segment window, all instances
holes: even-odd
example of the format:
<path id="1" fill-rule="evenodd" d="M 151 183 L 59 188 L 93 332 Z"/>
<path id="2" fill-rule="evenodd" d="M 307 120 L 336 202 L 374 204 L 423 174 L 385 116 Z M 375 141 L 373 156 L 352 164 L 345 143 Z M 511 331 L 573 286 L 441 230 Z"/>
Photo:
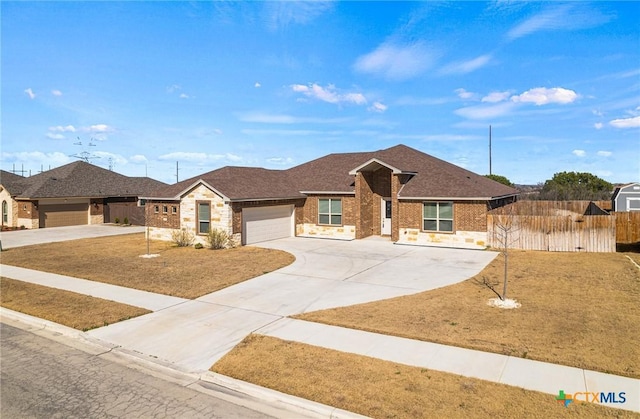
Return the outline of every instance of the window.
<path id="1" fill-rule="evenodd" d="M 341 199 L 319 199 L 319 207 L 318 205 L 319 213 L 318 220 L 319 224 L 332 225 L 342 225 L 342 204 Z"/>
<path id="2" fill-rule="evenodd" d="M 172 214 L 177 214 L 177 208 L 176 206 L 172 206 Z"/>
<path id="3" fill-rule="evenodd" d="M 453 232 L 453 203 L 447 202 L 428 202 L 423 204 L 423 230 L 430 231 Z"/>
<path id="4" fill-rule="evenodd" d="M 156 205 L 154 207 L 154 213 L 159 213 L 159 207 L 160 206 Z"/>
<path id="5" fill-rule="evenodd" d="M 210 203 L 197 203 L 197 219 L 198 221 L 197 226 L 197 230 L 198 234 L 206 234 L 209 232 L 210 224 Z"/>
<path id="6" fill-rule="evenodd" d="M 164 205 L 163 206 L 163 212 L 164 214 L 168 213 L 168 206 Z"/>
<path id="7" fill-rule="evenodd" d="M 3 201 L 2 204 L 2 220 L 3 224 L 9 223 L 8 222 L 8 206 L 7 201 Z"/>

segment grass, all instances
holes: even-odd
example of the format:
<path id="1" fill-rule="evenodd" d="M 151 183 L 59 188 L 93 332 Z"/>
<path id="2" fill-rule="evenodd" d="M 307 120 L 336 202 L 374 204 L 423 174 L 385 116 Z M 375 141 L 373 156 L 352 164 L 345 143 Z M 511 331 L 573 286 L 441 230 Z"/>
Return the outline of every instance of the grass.
<path id="1" fill-rule="evenodd" d="M 573 403 L 566 407 L 556 401 L 554 396 L 509 386 L 416 367 L 412 367 L 376 359 L 258 335 L 250 335 L 210 369 L 213 371 L 266 387 L 375 418 L 417 418 L 436 417 L 459 418 L 514 417 L 540 418 L 617 417 L 640 417 L 634 413 L 600 406 L 588 403 Z"/>
<path id="2" fill-rule="evenodd" d="M 2 263 L 75 277 L 173 296 L 192 299 L 244 281 L 290 264 L 296 259 L 291 254 L 278 250 L 247 247 L 212 251 L 207 249 L 195 249 L 191 247 L 175 247 L 169 242 L 151 241 L 149 253 L 161 255 L 156 258 L 142 258 L 138 256 L 148 253 L 144 233 L 118 236 L 86 239 L 22 247 L 2 251 Z"/>
<path id="3" fill-rule="evenodd" d="M 503 310 L 491 307 L 485 303 L 496 294 L 480 283 L 484 278 L 495 283 L 498 290 L 502 291 L 503 260 L 501 255 L 477 276 L 458 284 L 418 294 L 370 303 L 297 315 L 296 318 L 374 332 L 469 348 L 583 368 L 636 378 L 640 378 L 640 302 L 640 272 L 623 253 L 563 253 L 512 251 L 509 257 L 509 272 L 508 295 L 522 304 L 521 309 Z"/>
<path id="4" fill-rule="evenodd" d="M 89 296 L 2 277 L 0 281 L 0 306 L 61 324 L 78 330 L 85 331 L 149 313 L 151 312 L 145 309 Z"/>

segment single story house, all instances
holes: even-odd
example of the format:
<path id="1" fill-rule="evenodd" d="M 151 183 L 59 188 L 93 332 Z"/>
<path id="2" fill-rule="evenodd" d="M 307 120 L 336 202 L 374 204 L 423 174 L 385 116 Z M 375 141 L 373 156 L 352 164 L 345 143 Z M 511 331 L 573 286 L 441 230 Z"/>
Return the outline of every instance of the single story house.
<path id="1" fill-rule="evenodd" d="M 167 184 L 147 177 L 128 177 L 82 161 L 77 161 L 72 163 L 28 177 L 18 176 L 6 171 L 0 172 L 0 199 L 2 207 L 2 226 L 14 227 L 37 228 L 114 222 L 118 216 L 121 223 L 126 216 L 132 224 L 144 225 L 144 208 L 138 208 L 138 197 Z"/>
<path id="2" fill-rule="evenodd" d="M 225 230 L 240 244 L 250 244 L 289 236 L 314 237 L 353 240 L 374 235 L 388 237 L 392 242 L 474 248 L 485 248 L 487 238 L 487 211 L 514 201 L 518 192 L 514 189 L 404 145 L 399 145 L 380 151 L 331 154 L 286 170 L 273 170 L 251 167 L 225 167 L 164 187 L 145 197 L 149 232 L 151 239 L 171 240 L 172 233 L 183 228 L 192 231 L 197 241 L 204 243 L 207 232 L 213 228 Z"/>
<path id="3" fill-rule="evenodd" d="M 613 211 L 619 212 L 640 211 L 640 182 L 636 182 L 621 186 L 616 188 L 612 197 L 612 207 Z"/>

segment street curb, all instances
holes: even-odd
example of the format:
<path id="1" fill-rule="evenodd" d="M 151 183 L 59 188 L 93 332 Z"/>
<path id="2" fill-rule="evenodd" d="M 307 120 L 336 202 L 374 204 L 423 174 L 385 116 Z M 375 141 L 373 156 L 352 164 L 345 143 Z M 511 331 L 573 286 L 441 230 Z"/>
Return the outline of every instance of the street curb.
<path id="1" fill-rule="evenodd" d="M 208 394 L 213 390 L 207 384 L 227 389 L 222 394 L 215 393 L 216 397 L 226 399 L 238 405 L 258 410 L 259 402 L 266 402 L 271 409 L 267 409 L 262 413 L 271 414 L 286 414 L 278 417 L 297 418 L 303 417 L 337 419 L 363 419 L 368 417 L 334 407 L 277 391 L 220 374 L 207 371 L 201 372 L 189 372 L 174 364 L 157 359 L 151 358 L 144 354 L 131 351 L 113 344 L 90 337 L 86 333 L 60 324 L 2 307 L 0 307 L 0 320 L 9 320 L 9 325 L 40 335 L 44 332 L 48 332 L 46 337 L 85 352 L 94 354 L 135 369 L 141 370 L 150 375 Z"/>

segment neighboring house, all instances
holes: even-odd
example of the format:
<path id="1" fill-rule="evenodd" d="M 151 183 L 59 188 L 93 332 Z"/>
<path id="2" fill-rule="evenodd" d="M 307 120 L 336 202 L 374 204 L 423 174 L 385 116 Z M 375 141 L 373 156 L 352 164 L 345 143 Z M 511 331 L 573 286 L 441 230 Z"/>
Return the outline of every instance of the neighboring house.
<path id="1" fill-rule="evenodd" d="M 2 170 L 0 181 L 0 198 L 3 210 L 2 219 L 3 226 L 16 227 L 37 228 L 112 222 L 120 215 L 120 223 L 127 215 L 131 223 L 144 224 L 144 209 L 137 207 L 138 197 L 167 184 L 145 177 L 128 177 L 82 161 L 78 161 L 28 177 L 21 177 Z"/>
<path id="2" fill-rule="evenodd" d="M 13 227 L 17 227 L 17 220 L 18 206 L 17 202 L 12 199 L 9 190 L 14 188 L 9 186 L 26 178 L 4 170 L 0 170 L 0 191 L 1 213 L 0 221 L 2 226 Z"/>
<path id="3" fill-rule="evenodd" d="M 615 190 L 612 197 L 612 205 L 613 211 L 619 212 L 640 211 L 640 183 L 638 182 L 618 187 Z"/>
<path id="4" fill-rule="evenodd" d="M 188 229 L 194 233 L 197 241 L 202 242 L 210 229 L 215 228 L 228 232 L 238 243 L 249 244 L 277 238 L 294 236 L 342 239 L 361 239 L 372 235 L 389 237 L 393 242 L 412 244 L 426 244 L 484 249 L 487 237 L 487 211 L 515 200 L 516 190 L 406 146 L 400 145 L 383 150 L 368 152 L 331 154 L 287 170 L 241 167 L 224 167 L 160 189 L 145 197 L 151 239 L 171 240 L 172 233 L 179 229 Z"/>

